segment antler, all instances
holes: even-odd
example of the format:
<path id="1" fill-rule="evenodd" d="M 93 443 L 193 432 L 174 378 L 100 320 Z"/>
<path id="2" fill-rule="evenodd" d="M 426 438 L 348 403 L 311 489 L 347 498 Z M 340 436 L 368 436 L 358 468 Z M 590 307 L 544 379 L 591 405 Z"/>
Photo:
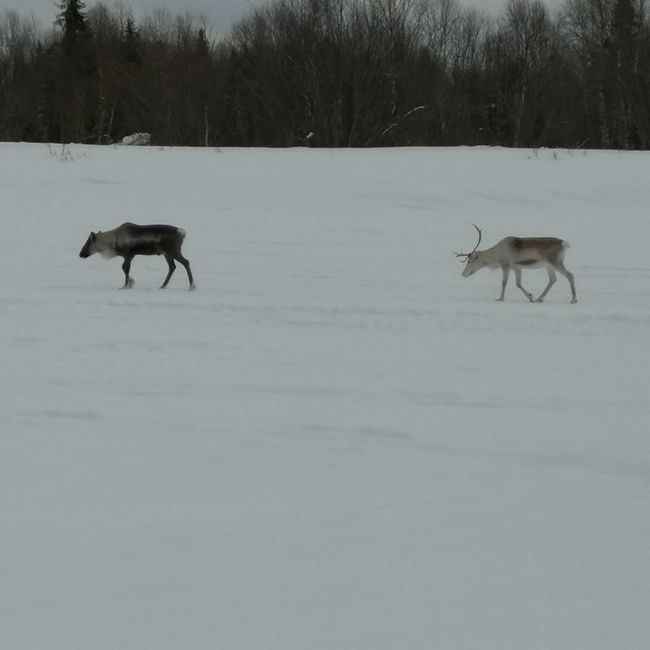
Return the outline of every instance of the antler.
<path id="1" fill-rule="evenodd" d="M 477 249 L 481 241 L 482 235 L 482 231 L 473 223 L 474 228 L 478 231 L 478 240 L 473 250 L 469 253 L 458 252 L 452 251 L 456 257 L 460 257 L 464 258 L 462 262 L 466 261 Z"/>

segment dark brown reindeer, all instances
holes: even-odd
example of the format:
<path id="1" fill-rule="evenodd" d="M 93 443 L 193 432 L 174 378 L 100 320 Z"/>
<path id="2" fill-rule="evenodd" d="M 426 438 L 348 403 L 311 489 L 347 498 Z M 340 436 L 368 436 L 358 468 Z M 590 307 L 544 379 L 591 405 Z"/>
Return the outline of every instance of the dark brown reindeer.
<path id="1" fill-rule="evenodd" d="M 542 302 L 557 279 L 556 271 L 566 277 L 569 283 L 572 296 L 571 303 L 577 303 L 574 275 L 565 267 L 563 262 L 565 253 L 569 246 L 568 242 L 554 237 L 531 237 L 523 238 L 508 236 L 489 249 L 477 250 L 481 240 L 481 230 L 474 224 L 479 236 L 478 241 L 471 253 L 454 253 L 466 264 L 462 275 L 467 278 L 484 267 L 492 269 L 501 268 L 503 273 L 501 294 L 498 300 L 503 301 L 510 271 L 514 271 L 517 286 L 531 302 Z M 536 300 L 521 284 L 522 268 L 538 268 L 545 267 L 548 274 L 548 284 Z"/>
<path id="2" fill-rule="evenodd" d="M 125 276 L 125 282 L 122 288 L 130 288 L 135 284 L 129 273 L 132 259 L 137 255 L 164 255 L 169 267 L 168 273 L 161 287 L 166 287 L 176 267 L 175 260 L 180 262 L 186 269 L 191 291 L 195 288 L 189 261 L 181 254 L 181 249 L 186 233 L 183 229 L 169 225 L 138 225 L 127 222 L 112 230 L 104 232 L 91 232 L 79 254 L 83 259 L 97 253 L 108 259 L 117 256 L 124 258 L 122 266 Z"/>

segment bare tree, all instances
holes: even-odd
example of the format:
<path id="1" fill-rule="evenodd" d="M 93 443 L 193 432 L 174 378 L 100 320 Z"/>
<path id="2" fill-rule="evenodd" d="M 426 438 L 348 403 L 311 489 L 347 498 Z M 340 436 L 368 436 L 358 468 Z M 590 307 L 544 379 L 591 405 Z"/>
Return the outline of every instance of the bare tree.
<path id="1" fill-rule="evenodd" d="M 28 126 L 34 119 L 33 99 L 30 95 L 29 77 L 37 38 L 37 29 L 33 19 L 24 19 L 16 11 L 6 10 L 0 16 L 0 139 L 24 139 L 28 134 Z"/>
<path id="2" fill-rule="evenodd" d="M 648 27 L 645 0 L 567 0 L 562 17 L 562 23 L 567 41 L 575 54 L 585 89 L 585 100 L 589 109 L 588 118 L 592 126 L 593 136 L 599 146 L 624 148 L 633 147 L 647 148 L 650 144 L 648 137 L 648 110 L 650 106 L 648 92 L 648 76 L 650 72 L 650 61 L 648 57 Z"/>

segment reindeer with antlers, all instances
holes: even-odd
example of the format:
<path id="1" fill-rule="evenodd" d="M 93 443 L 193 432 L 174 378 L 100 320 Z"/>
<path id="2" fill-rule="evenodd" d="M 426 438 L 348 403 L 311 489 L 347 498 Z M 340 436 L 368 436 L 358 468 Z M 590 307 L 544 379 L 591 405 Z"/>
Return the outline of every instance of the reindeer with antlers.
<path id="1" fill-rule="evenodd" d="M 522 238 L 511 236 L 504 238 L 491 248 L 482 251 L 477 250 L 482 238 L 482 231 L 474 224 L 479 236 L 477 244 L 470 253 L 454 252 L 466 264 L 462 274 L 465 278 L 485 267 L 492 269 L 501 268 L 503 274 L 501 294 L 497 301 L 503 301 L 510 271 L 514 271 L 517 286 L 531 302 L 542 302 L 557 279 L 556 272 L 566 277 L 570 285 L 572 296 L 571 303 L 576 303 L 577 299 L 573 274 L 565 268 L 563 261 L 566 250 L 569 246 L 568 242 L 554 237 L 536 237 Z M 548 284 L 536 300 L 521 284 L 521 268 L 538 268 L 545 267 L 548 274 Z"/>

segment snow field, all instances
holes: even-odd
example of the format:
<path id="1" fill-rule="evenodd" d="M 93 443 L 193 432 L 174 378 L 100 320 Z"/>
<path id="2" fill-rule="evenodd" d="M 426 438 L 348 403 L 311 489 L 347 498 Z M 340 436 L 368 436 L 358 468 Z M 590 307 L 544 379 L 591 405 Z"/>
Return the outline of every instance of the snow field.
<path id="1" fill-rule="evenodd" d="M 1 582 L 0 639 L 7 649 L 198 648 L 520 650 L 642 648 L 650 637 L 649 402 L 650 265 L 647 261 L 650 154 L 487 149 L 277 150 L 211 150 L 70 146 L 68 157 L 45 145 L 1 144 L 0 188 L 4 197 L 0 357 Z M 473 222 L 483 228 L 486 247 L 506 235 L 558 235 L 571 243 L 565 263 L 575 274 L 579 304 L 569 305 L 569 286 L 561 276 L 543 305 L 529 304 L 511 281 L 504 303 L 497 303 L 501 273 L 482 272 L 466 280 L 450 251 L 474 246 Z M 120 261 L 77 257 L 89 232 L 127 222 L 176 224 L 187 231 L 184 249 L 199 289 L 191 293 L 181 266 L 165 291 L 157 289 L 167 272 L 164 259 L 137 257 L 132 266 L 135 288 L 123 291 Z M 523 284 L 537 295 L 546 283 L 545 271 L 524 271 Z"/>

